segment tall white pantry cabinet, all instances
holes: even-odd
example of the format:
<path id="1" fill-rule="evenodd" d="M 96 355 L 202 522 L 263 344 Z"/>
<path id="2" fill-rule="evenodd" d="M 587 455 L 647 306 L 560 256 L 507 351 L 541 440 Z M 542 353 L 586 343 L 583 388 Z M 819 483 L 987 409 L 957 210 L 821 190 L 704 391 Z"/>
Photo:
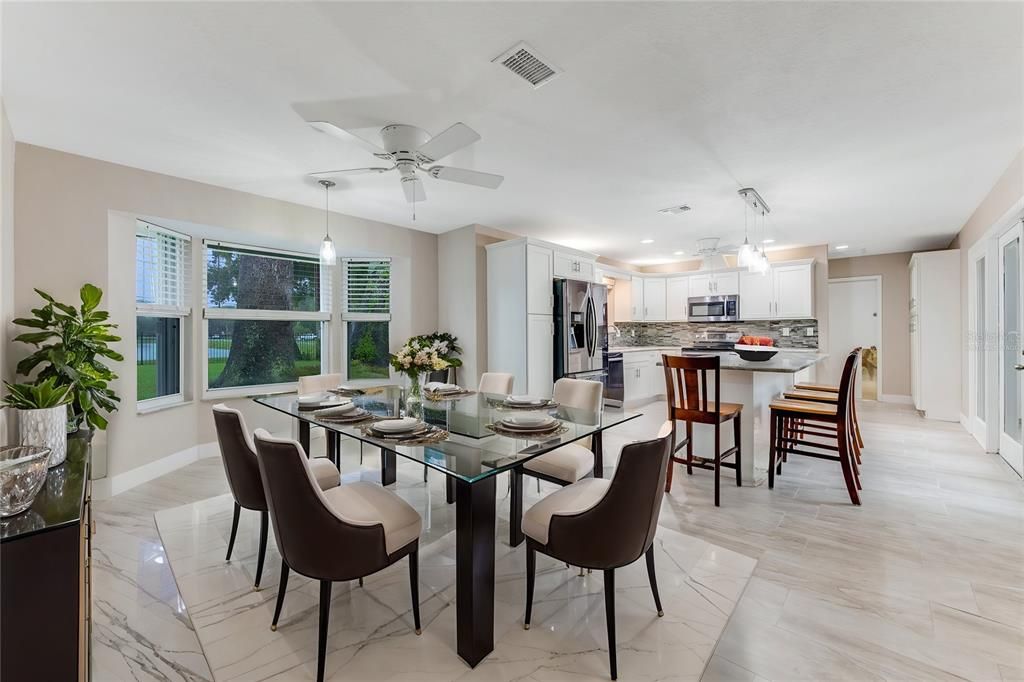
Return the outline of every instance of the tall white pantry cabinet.
<path id="1" fill-rule="evenodd" d="M 909 265 L 911 285 L 909 307 L 911 350 L 911 389 L 914 406 L 927 418 L 948 421 L 959 421 L 961 409 L 961 346 L 960 257 L 958 249 L 913 254 Z"/>
<path id="2" fill-rule="evenodd" d="M 591 281 L 597 277 L 595 256 L 534 240 L 522 238 L 487 245 L 487 303 L 488 355 L 486 371 L 507 372 L 514 374 L 514 393 L 549 398 L 553 387 L 553 277 Z"/>

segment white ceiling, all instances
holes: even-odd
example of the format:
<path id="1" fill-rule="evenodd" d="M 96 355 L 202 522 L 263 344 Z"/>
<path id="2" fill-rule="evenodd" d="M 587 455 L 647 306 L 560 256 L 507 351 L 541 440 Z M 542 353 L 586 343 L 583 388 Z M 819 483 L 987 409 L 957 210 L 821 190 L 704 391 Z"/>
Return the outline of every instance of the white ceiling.
<path id="1" fill-rule="evenodd" d="M 414 223 L 395 174 L 351 178 L 332 196 L 332 209 L 438 233 L 473 222 L 559 242 L 638 264 L 677 259 L 674 250 L 693 251 L 695 238 L 710 234 L 741 242 L 744 208 L 735 190 L 753 185 L 773 208 L 771 231 L 777 246 L 846 242 L 852 252 L 878 253 L 946 245 L 1024 143 L 1024 6 L 1020 3 L 385 3 L 3 3 L 3 96 L 17 140 L 319 207 L 323 192 L 303 176 L 307 171 L 371 165 L 367 152 L 309 129 L 302 118 L 326 118 L 346 127 L 409 123 L 436 133 L 459 120 L 481 132 L 483 140 L 445 162 L 506 175 L 505 184 L 495 191 L 425 179 L 429 202 L 419 205 Z M 525 39 L 565 72 L 537 91 L 489 60 Z M 681 216 L 661 216 L 656 210 L 683 202 L 694 208 Z"/>

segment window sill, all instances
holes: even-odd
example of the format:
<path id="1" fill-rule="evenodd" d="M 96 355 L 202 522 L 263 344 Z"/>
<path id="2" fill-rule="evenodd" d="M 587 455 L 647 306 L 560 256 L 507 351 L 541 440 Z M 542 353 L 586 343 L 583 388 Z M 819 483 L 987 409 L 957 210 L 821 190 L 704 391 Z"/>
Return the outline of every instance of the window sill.
<path id="1" fill-rule="evenodd" d="M 289 384 L 281 384 L 237 387 L 207 390 L 203 391 L 202 402 L 217 402 L 222 400 L 251 398 L 268 395 L 279 395 L 297 392 L 297 384 L 291 383 Z"/>
<path id="2" fill-rule="evenodd" d="M 192 404 L 192 400 L 181 399 L 171 402 L 157 402 L 155 399 L 151 405 L 149 401 L 141 401 L 137 403 L 137 415 L 142 416 L 156 413 Z"/>

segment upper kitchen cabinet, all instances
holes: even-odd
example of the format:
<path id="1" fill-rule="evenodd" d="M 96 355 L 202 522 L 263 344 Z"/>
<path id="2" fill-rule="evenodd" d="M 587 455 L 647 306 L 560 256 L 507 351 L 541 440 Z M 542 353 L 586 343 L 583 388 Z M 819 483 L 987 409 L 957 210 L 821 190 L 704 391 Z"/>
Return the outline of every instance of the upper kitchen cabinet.
<path id="1" fill-rule="evenodd" d="M 553 258 L 553 267 L 554 277 L 594 282 L 595 272 L 595 259 L 583 257 L 577 254 L 555 250 Z"/>
<path id="2" fill-rule="evenodd" d="M 773 264 L 766 273 L 740 272 L 739 277 L 740 315 L 743 320 L 773 319 L 806 319 L 814 317 L 813 298 L 814 287 L 813 260 Z"/>
<path id="3" fill-rule="evenodd" d="M 551 315 L 553 311 L 553 253 L 551 249 L 531 244 L 527 245 L 526 266 L 527 312 L 531 314 L 544 314 Z"/>
<path id="4" fill-rule="evenodd" d="M 689 296 L 689 277 L 671 277 L 666 279 L 666 320 L 671 321 L 686 321 L 687 317 L 687 300 Z"/>
<path id="5" fill-rule="evenodd" d="M 654 278 L 633 278 L 634 287 L 638 282 L 643 284 L 643 321 L 666 321 L 667 300 L 666 279 L 661 277 Z"/>
<path id="6" fill-rule="evenodd" d="M 628 319 L 631 321 L 644 321 L 643 313 L 644 307 L 644 293 L 643 279 L 639 277 L 632 277 L 630 288 L 631 297 L 629 310 L 630 314 Z"/>
<path id="7" fill-rule="evenodd" d="M 739 273 L 735 271 L 724 271 L 720 272 L 707 272 L 689 276 L 689 296 L 696 297 L 723 295 L 735 295 L 739 293 Z"/>

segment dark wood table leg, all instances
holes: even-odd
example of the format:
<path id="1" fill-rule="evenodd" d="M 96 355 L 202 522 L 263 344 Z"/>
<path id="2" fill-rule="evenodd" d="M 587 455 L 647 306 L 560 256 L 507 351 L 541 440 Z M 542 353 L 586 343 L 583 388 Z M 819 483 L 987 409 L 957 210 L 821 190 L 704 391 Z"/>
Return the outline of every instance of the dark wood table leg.
<path id="1" fill-rule="evenodd" d="M 299 441 L 308 459 L 310 455 L 310 426 L 309 422 L 303 420 L 299 420 Z"/>
<path id="2" fill-rule="evenodd" d="M 603 449 L 603 431 L 598 431 L 592 435 L 592 449 L 594 457 L 594 465 L 593 474 L 595 478 L 604 478 Z"/>
<path id="3" fill-rule="evenodd" d="M 326 433 L 326 441 L 327 445 L 326 449 L 327 458 L 335 464 L 340 469 L 339 435 L 336 432 L 328 430 Z"/>
<path id="4" fill-rule="evenodd" d="M 515 547 L 519 546 L 524 540 L 524 536 L 522 531 L 523 497 L 524 493 L 523 486 L 524 481 L 522 469 L 519 468 L 508 471 L 511 478 L 510 503 L 510 531 L 509 542 L 510 546 Z"/>
<path id="5" fill-rule="evenodd" d="M 445 485 L 446 489 L 446 504 L 455 504 L 455 479 L 450 476 L 446 476 L 446 481 Z"/>
<path id="6" fill-rule="evenodd" d="M 457 654 L 473 668 L 493 650 L 495 574 L 495 524 L 496 476 L 490 476 L 473 483 L 456 478 L 456 582 Z"/>
<path id="7" fill-rule="evenodd" d="M 397 457 L 396 453 L 381 448 L 381 485 L 386 486 L 395 483 L 397 479 Z"/>

